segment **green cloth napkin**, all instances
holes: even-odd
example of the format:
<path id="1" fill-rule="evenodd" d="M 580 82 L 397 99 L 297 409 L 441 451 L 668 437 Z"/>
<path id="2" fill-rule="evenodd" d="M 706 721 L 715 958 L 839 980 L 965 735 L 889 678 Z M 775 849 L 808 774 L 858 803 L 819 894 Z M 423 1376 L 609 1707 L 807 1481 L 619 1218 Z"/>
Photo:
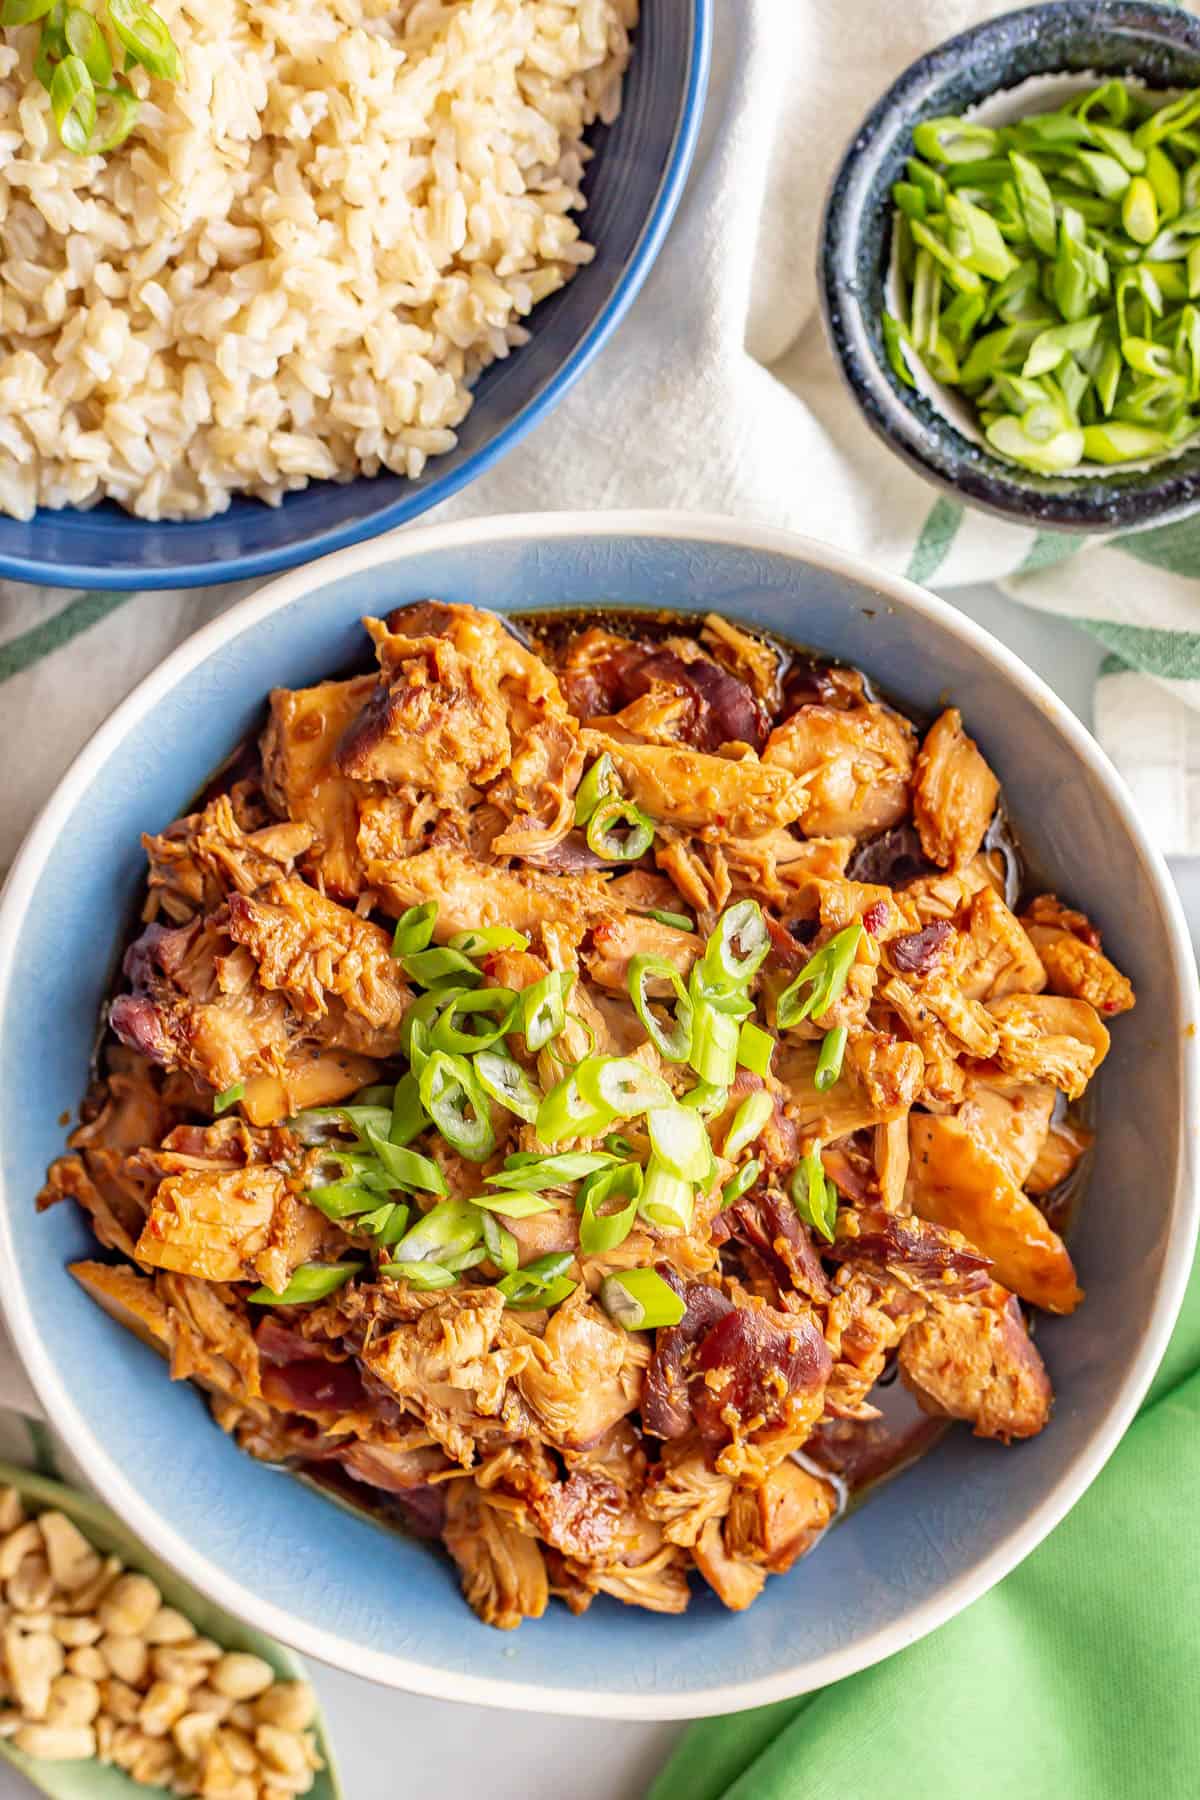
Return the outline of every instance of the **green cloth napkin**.
<path id="1" fill-rule="evenodd" d="M 1200 1796 L 1200 1271 L 1197 1265 L 1174 1336 L 1141 1412 L 1102 1474 L 1048 1540 L 997 1587 L 923 1641 L 854 1677 L 791 1701 L 697 1724 L 687 1733 L 651 1791 L 649 1800 L 976 1800 L 1193 1800 Z"/>

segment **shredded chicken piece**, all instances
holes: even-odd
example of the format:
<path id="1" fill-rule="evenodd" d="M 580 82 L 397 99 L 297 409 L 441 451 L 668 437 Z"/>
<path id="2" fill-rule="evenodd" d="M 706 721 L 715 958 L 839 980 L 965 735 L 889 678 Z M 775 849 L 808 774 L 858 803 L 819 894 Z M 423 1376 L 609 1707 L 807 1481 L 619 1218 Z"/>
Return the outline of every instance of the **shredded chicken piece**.
<path id="1" fill-rule="evenodd" d="M 805 788 L 785 768 L 761 761 L 751 753 L 737 761 L 672 746 L 621 744 L 598 732 L 585 731 L 584 743 L 591 754 L 609 753 L 626 792 L 641 809 L 657 820 L 687 830 L 749 839 L 792 823 L 804 815 L 808 802 Z"/>
<path id="2" fill-rule="evenodd" d="M 928 732 L 917 757 L 912 798 L 913 813 L 927 857 L 947 869 L 959 869 L 977 855 L 994 813 L 999 793 L 999 783 L 974 742 L 963 730 L 960 712 L 952 708 L 944 711 Z"/>
<path id="3" fill-rule="evenodd" d="M 451 848 L 434 848 L 404 859 L 369 864 L 368 873 L 372 886 L 378 890 L 388 910 L 397 914 L 410 907 L 433 899 L 439 903 L 438 934 L 441 939 L 461 930 L 502 924 L 529 935 L 537 935 L 545 924 L 563 927 L 580 938 L 590 925 L 619 914 L 619 907 L 606 896 L 604 880 L 595 874 L 576 874 L 567 882 L 552 874 L 529 868 L 517 870 L 489 867 Z"/>
<path id="4" fill-rule="evenodd" d="M 1048 987 L 1052 993 L 1080 999 L 1089 1002 L 1102 1016 L 1109 1017 L 1131 1009 L 1136 1001 L 1131 983 L 1101 951 L 1099 935 L 1085 915 L 1063 907 L 1055 896 L 1046 894 L 1035 899 L 1024 916 L 1026 930 L 1045 967 Z"/>
<path id="5" fill-rule="evenodd" d="M 915 744 L 913 728 L 898 714 L 876 703 L 864 703 L 846 711 L 822 705 L 804 705 L 772 733 L 762 757 L 765 763 L 788 770 L 803 781 L 809 797 L 802 823 L 811 836 L 864 838 L 898 823 L 908 813 Z"/>
<path id="6" fill-rule="evenodd" d="M 665 1537 L 672 1543 L 686 1547 L 694 1546 L 701 1532 L 710 1521 L 723 1519 L 728 1511 L 734 1492 L 733 1481 L 712 1467 L 702 1444 L 689 1440 L 664 1445 L 662 1458 L 653 1468 L 644 1503 L 647 1513 L 661 1525 Z"/>
<path id="7" fill-rule="evenodd" d="M 970 1079 L 966 1096 L 955 1114 L 971 1136 L 1003 1163 L 1017 1186 L 1024 1187 L 1047 1139 L 1056 1102 L 1055 1088 L 1045 1083 L 1019 1083 L 981 1074 Z"/>
<path id="8" fill-rule="evenodd" d="M 515 1377 L 516 1387 L 550 1440 L 572 1449 L 583 1448 L 601 1438 L 611 1427 L 637 1407 L 641 1386 L 641 1371 L 649 1353 L 636 1339 L 618 1329 L 587 1298 L 585 1289 L 580 1288 L 551 1316 L 542 1339 L 511 1326 L 508 1333 L 528 1351 L 528 1360 Z"/>
<path id="9" fill-rule="evenodd" d="M 550 1597 L 545 1563 L 537 1541 L 522 1531 L 495 1497 L 480 1490 L 477 1483 L 467 1478 L 446 1484 L 446 1512 L 443 1542 L 459 1569 L 465 1598 L 484 1623 L 506 1630 L 515 1629 L 525 1618 L 541 1618 Z"/>
<path id="10" fill-rule="evenodd" d="M 749 1607 L 762 1591 L 768 1571 L 756 1561 L 733 1553 L 727 1548 L 724 1534 L 718 1520 L 712 1519 L 705 1524 L 693 1549 L 696 1567 L 726 1607 L 733 1611 L 741 1611 Z"/>
<path id="11" fill-rule="evenodd" d="M 976 1002 L 997 999 L 1015 992 L 1040 993 L 1047 984 L 1047 974 L 1029 934 L 992 887 L 982 887 L 970 901 L 965 932 L 958 937 L 961 946 L 959 984 L 965 996 Z"/>
<path id="12" fill-rule="evenodd" d="M 246 830 L 237 816 L 232 795 L 222 794 L 213 799 L 203 811 L 180 820 L 158 836 L 144 835 L 142 841 L 149 863 L 147 919 L 155 918 L 161 912 L 176 925 L 219 907 L 230 891 L 247 896 L 275 877 L 290 874 L 296 861 L 313 846 L 317 833 L 308 821 L 271 821 Z"/>
<path id="13" fill-rule="evenodd" d="M 783 1573 L 814 1546 L 837 1513 L 838 1505 L 835 1484 L 789 1461 L 782 1462 L 757 1481 L 740 1485 L 733 1496 L 723 1534 L 727 1551 L 735 1558 L 760 1563 L 769 1573 Z"/>
<path id="14" fill-rule="evenodd" d="M 328 681 L 306 690 L 277 689 L 270 695 L 270 717 L 263 741 L 263 777 L 266 794 L 281 818 L 305 824 L 315 833 L 315 842 L 304 864 L 307 873 L 319 877 L 325 889 L 340 898 L 355 900 L 362 888 L 362 873 L 356 858 L 359 788 L 337 770 L 334 759 L 338 744 L 374 689 L 375 677 L 366 676 L 347 681 Z"/>
<path id="15" fill-rule="evenodd" d="M 1004 1072 L 1022 1079 L 1046 1081 L 1061 1089 L 1070 1100 L 1079 1098 L 1108 1052 L 1110 1037 L 1092 1005 L 1086 1001 L 1045 995 L 1012 995 L 988 1004 L 999 1030 L 998 1061 Z"/>
<path id="16" fill-rule="evenodd" d="M 1036 1435 L 1049 1420 L 1052 1389 L 1040 1355 L 1030 1339 L 1015 1297 L 994 1285 L 983 1294 L 966 1299 L 935 1300 L 928 1313 L 905 1334 L 899 1349 L 900 1374 L 925 1411 L 971 1422 L 976 1436 L 1007 1441 Z"/>

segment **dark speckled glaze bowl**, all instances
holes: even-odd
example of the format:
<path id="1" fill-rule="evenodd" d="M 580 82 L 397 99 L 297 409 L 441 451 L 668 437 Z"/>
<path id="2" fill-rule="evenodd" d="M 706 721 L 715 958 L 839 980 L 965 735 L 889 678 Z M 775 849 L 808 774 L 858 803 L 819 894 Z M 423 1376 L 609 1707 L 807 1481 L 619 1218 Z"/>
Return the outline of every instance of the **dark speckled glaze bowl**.
<path id="1" fill-rule="evenodd" d="M 826 204 L 821 240 L 819 282 L 827 330 L 842 371 L 871 428 L 920 473 L 979 507 L 1039 528 L 1111 533 L 1179 518 L 1200 509 L 1200 444 L 1147 468 L 1115 468 L 1073 476 L 1042 476 L 1006 463 L 963 433 L 922 393 L 903 386 L 889 366 L 881 331 L 892 212 L 890 190 L 911 150 L 912 128 L 924 118 L 961 113 L 1038 75 L 1125 76 L 1157 90 L 1200 86 L 1200 19 L 1176 6 L 1136 0 L 1051 0 L 1002 15 L 947 41 L 912 64 L 878 102 L 855 135 L 833 180 Z"/>

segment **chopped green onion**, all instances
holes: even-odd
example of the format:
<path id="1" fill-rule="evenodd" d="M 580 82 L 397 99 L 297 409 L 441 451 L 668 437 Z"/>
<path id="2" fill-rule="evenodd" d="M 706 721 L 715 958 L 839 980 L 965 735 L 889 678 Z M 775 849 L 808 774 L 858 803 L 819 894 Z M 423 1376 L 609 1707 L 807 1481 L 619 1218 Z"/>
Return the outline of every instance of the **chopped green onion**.
<path id="1" fill-rule="evenodd" d="M 144 0 L 108 0 L 108 18 L 132 61 L 139 63 L 153 76 L 172 81 L 178 79 L 179 67 L 177 51 L 168 29 L 158 13 Z"/>
<path id="2" fill-rule="evenodd" d="M 486 987 L 458 994 L 440 1013 L 430 1029 L 430 1038 L 433 1048 L 453 1053 L 491 1048 L 510 1028 L 518 1008 L 518 996 L 510 988 Z M 479 1015 L 493 1022 L 480 1029 L 469 1028 L 467 1021 Z"/>
<path id="3" fill-rule="evenodd" d="M 420 1103 L 418 1078 L 411 1069 L 396 1083 L 393 1096 L 391 1122 L 387 1135 L 393 1144 L 406 1145 L 429 1125 L 429 1121 Z"/>
<path id="4" fill-rule="evenodd" d="M 721 1199 L 722 1209 L 730 1206 L 756 1183 L 762 1170 L 758 1158 L 752 1158 L 743 1164 L 723 1187 Z"/>
<path id="5" fill-rule="evenodd" d="M 449 1199 L 438 1202 L 414 1224 L 397 1245 L 398 1261 L 421 1262 L 427 1260 L 440 1262 L 471 1249 L 482 1237 L 482 1215 L 478 1207 L 466 1200 Z"/>
<path id="6" fill-rule="evenodd" d="M 257 1288 L 247 1296 L 250 1303 L 262 1305 L 304 1304 L 325 1298 L 337 1290 L 363 1267 L 362 1262 L 347 1262 L 332 1265 L 304 1264 L 295 1269 L 283 1291 L 277 1293 L 264 1285 Z"/>
<path id="7" fill-rule="evenodd" d="M 390 1106 L 344 1104 L 306 1109 L 288 1119 L 287 1125 L 304 1144 L 313 1145 L 331 1142 L 331 1134 L 338 1130 L 353 1132 L 359 1142 L 365 1141 L 365 1132 L 370 1128 L 385 1136 L 389 1130 L 392 1114 Z"/>
<path id="8" fill-rule="evenodd" d="M 617 1131 L 607 1135 L 603 1141 L 604 1149 L 616 1158 L 627 1158 L 636 1154 L 636 1146 L 625 1136 Z"/>
<path id="9" fill-rule="evenodd" d="M 472 1197 L 472 1204 L 487 1212 L 494 1212 L 509 1218 L 518 1219 L 539 1215 L 554 1210 L 554 1202 L 546 1199 L 539 1193 L 526 1190 L 494 1194 L 477 1194 Z"/>
<path id="10" fill-rule="evenodd" d="M 0 26 L 5 28 L 16 27 L 31 23 L 43 17 L 50 12 L 56 0 L 3 0 L 3 4 L 0 8 Z"/>
<path id="11" fill-rule="evenodd" d="M 407 1230 L 411 1210 L 405 1203 L 394 1203 L 382 1206 L 369 1213 L 359 1216 L 355 1221 L 353 1230 L 370 1234 L 380 1246 L 391 1247 L 401 1241 Z"/>
<path id="12" fill-rule="evenodd" d="M 566 1018 L 566 1003 L 575 979 L 574 971 L 555 970 L 522 992 L 520 997 L 521 1027 L 528 1051 L 535 1053 L 562 1031 Z"/>
<path id="13" fill-rule="evenodd" d="M 729 1087 L 722 1085 L 716 1085 L 700 1080 L 690 1089 L 679 1097 L 678 1104 L 695 1110 L 703 1117 L 708 1118 L 716 1115 L 723 1111 L 728 1101 Z"/>
<path id="14" fill-rule="evenodd" d="M 390 1279 L 401 1281 L 418 1290 L 427 1291 L 442 1289 L 456 1285 L 456 1274 L 441 1264 L 425 1261 L 396 1260 L 380 1264 L 379 1274 Z"/>
<path id="15" fill-rule="evenodd" d="M 708 999 L 697 1000 L 693 989 L 692 1010 L 692 1039 L 687 1059 L 690 1066 L 702 1081 L 716 1087 L 730 1087 L 736 1075 L 740 1030 L 738 1018 L 720 1009 Z"/>
<path id="16" fill-rule="evenodd" d="M 410 907 L 402 913 L 397 921 L 394 932 L 391 953 L 394 958 L 402 958 L 425 950 L 432 942 L 433 932 L 439 909 L 437 902 L 432 901 Z"/>
<path id="17" fill-rule="evenodd" d="M 444 1258 L 440 1263 L 441 1267 L 456 1274 L 470 1269 L 487 1260 L 488 1254 L 486 1246 L 480 1243 L 465 1251 Z"/>
<path id="18" fill-rule="evenodd" d="M 642 1191 L 639 1203 L 639 1214 L 648 1223 L 668 1232 L 684 1234 L 690 1231 L 694 1214 L 694 1191 L 692 1183 L 667 1168 L 652 1155 L 645 1168 Z"/>
<path id="19" fill-rule="evenodd" d="M 768 1075 L 776 1043 L 774 1037 L 750 1020 L 742 1022 L 738 1038 L 737 1059 L 739 1065 L 762 1077 Z"/>
<path id="20" fill-rule="evenodd" d="M 496 951 L 508 950 L 527 951 L 531 942 L 527 936 L 509 927 L 496 926 L 470 929 L 451 935 L 447 946 L 473 958 Z"/>
<path id="21" fill-rule="evenodd" d="M 803 1220 L 830 1242 L 834 1240 L 837 1211 L 837 1190 L 825 1174 L 819 1144 L 815 1144 L 793 1171 L 791 1182 L 791 1195 L 797 1211 Z"/>
<path id="22" fill-rule="evenodd" d="M 597 1057 L 588 1057 L 575 1068 L 574 1076 L 580 1095 L 595 1106 L 608 1108 L 610 1115 L 626 1118 L 638 1116 L 650 1108 L 671 1105 L 673 1098 L 672 1091 L 664 1079 L 632 1057 Z"/>
<path id="23" fill-rule="evenodd" d="M 504 1297 L 507 1307 L 517 1310 L 536 1310 L 557 1306 L 573 1292 L 577 1284 L 564 1274 L 574 1260 L 570 1253 L 551 1253 L 535 1259 L 497 1282 L 496 1288 Z"/>
<path id="24" fill-rule="evenodd" d="M 841 1074 L 848 1034 L 846 1027 L 837 1027 L 826 1033 L 822 1043 L 814 1076 L 814 1085 L 818 1092 L 823 1092 L 834 1086 Z"/>
<path id="25" fill-rule="evenodd" d="M 607 861 L 636 861 L 650 849 L 654 840 L 654 822 L 631 802 L 618 798 L 602 801 L 587 822 L 586 840 L 592 850 Z"/>
<path id="26" fill-rule="evenodd" d="M 370 1213 L 380 1207 L 380 1193 L 353 1180 L 333 1182 L 306 1190 L 305 1199 L 331 1220 L 338 1221 L 360 1214 Z"/>
<path id="27" fill-rule="evenodd" d="M 694 932 L 696 928 L 695 923 L 687 916 L 676 912 L 652 908 L 647 908 L 641 915 L 669 927 L 688 932 Z"/>
<path id="28" fill-rule="evenodd" d="M 577 827 L 586 825 L 602 801 L 609 797 L 620 794 L 620 784 L 611 755 L 605 751 L 592 764 L 583 777 L 576 792 L 574 822 Z"/>
<path id="29" fill-rule="evenodd" d="M 484 1162 L 495 1147 L 495 1133 L 491 1121 L 488 1097 L 480 1085 L 471 1064 L 462 1057 L 435 1050 L 422 1068 L 419 1080 L 419 1092 L 422 1105 L 443 1138 L 461 1155 L 474 1162 Z"/>
<path id="30" fill-rule="evenodd" d="M 776 1003 L 776 1022 L 780 1029 L 787 1029 L 810 1017 L 819 1018 L 840 998 L 845 988 L 864 928 L 861 919 L 857 919 L 837 934 L 812 957 L 799 974 L 779 996 Z M 809 990 L 806 998 L 800 998 L 805 989 Z"/>
<path id="31" fill-rule="evenodd" d="M 453 980 L 462 985 L 473 986 L 483 981 L 482 973 L 468 957 L 448 946 L 442 946 L 400 956 L 401 966 L 410 977 L 428 989 Z"/>
<path id="32" fill-rule="evenodd" d="M 482 1215 L 483 1240 L 489 1256 L 503 1274 L 511 1274 L 517 1269 L 519 1260 L 519 1248 L 516 1237 L 492 1213 L 485 1211 Z"/>
<path id="33" fill-rule="evenodd" d="M 998 132 L 959 117 L 943 116 L 924 121 L 914 128 L 913 141 L 918 155 L 931 161 L 952 164 L 979 160 L 993 155 L 999 143 Z"/>
<path id="34" fill-rule="evenodd" d="M 349 1103 L 356 1107 L 382 1108 L 391 1111 L 394 1105 L 394 1085 L 390 1083 L 377 1083 L 357 1090 Z"/>
<path id="35" fill-rule="evenodd" d="M 734 1115 L 723 1149 L 723 1155 L 731 1161 L 759 1136 L 774 1112 L 774 1097 L 764 1089 L 758 1089 L 750 1094 L 742 1101 Z"/>
<path id="36" fill-rule="evenodd" d="M 665 1060 L 679 1064 L 688 1060 L 693 1031 L 692 1005 L 678 970 L 666 958 L 637 954 L 629 961 L 628 986 L 633 1005 L 651 1043 Z M 667 982 L 675 995 L 674 1026 L 670 1032 L 661 1024 L 652 1009 L 647 987 L 650 981 Z"/>
<path id="37" fill-rule="evenodd" d="M 443 1010 L 463 994 L 472 991 L 472 987 L 451 984 L 417 996 L 408 1006 L 404 1014 L 400 1031 L 400 1050 L 410 1062 L 414 1060 L 414 1034 L 418 1041 L 418 1053 L 429 1054 L 431 1028 Z"/>
<path id="38" fill-rule="evenodd" d="M 213 1102 L 213 1110 L 214 1116 L 222 1114 L 237 1103 L 244 1097 L 245 1089 L 245 1080 L 239 1080 L 217 1094 Z"/>
<path id="39" fill-rule="evenodd" d="M 580 1210 L 579 1238 L 581 1250 L 588 1256 L 601 1255 L 617 1247 L 628 1237 L 636 1218 L 643 1185 L 643 1171 L 636 1162 L 626 1162 L 613 1167 L 596 1171 L 581 1184 L 576 1203 Z M 614 1211 L 601 1211 L 603 1205 L 614 1198 L 624 1199 L 628 1204 Z"/>
<path id="40" fill-rule="evenodd" d="M 715 929 L 707 941 L 703 960 L 710 979 L 715 983 L 740 987 L 748 983 L 764 961 L 770 946 L 770 940 L 761 909 L 753 899 L 744 899 L 727 908 L 719 917 Z"/>
<path id="41" fill-rule="evenodd" d="M 138 97 L 126 88 L 109 87 L 99 91 L 97 96 L 106 125 L 97 124 L 87 146 L 88 155 L 105 155 L 120 146 L 131 133 L 138 120 L 140 105 Z"/>
<path id="42" fill-rule="evenodd" d="M 589 1100 L 581 1095 L 573 1070 L 547 1092 L 539 1105 L 534 1124 L 536 1135 L 543 1143 L 551 1145 L 575 1138 L 601 1136 L 611 1123 L 614 1116 L 612 1109 Z"/>
<path id="43" fill-rule="evenodd" d="M 485 1178 L 487 1185 L 513 1191 L 536 1193 L 580 1179 L 612 1165 L 616 1159 L 611 1153 L 602 1151 L 560 1153 L 547 1156 L 531 1156 L 520 1161 L 514 1156 L 507 1157 L 504 1170 Z"/>
<path id="44" fill-rule="evenodd" d="M 71 52 L 83 61 L 97 89 L 105 89 L 112 80 L 113 66 L 108 43 L 92 14 L 80 6 L 69 5 L 65 11 L 64 30 L 66 42 Z"/>
<path id="45" fill-rule="evenodd" d="M 437 1163 L 433 1159 L 411 1149 L 394 1144 L 372 1127 L 366 1126 L 366 1140 L 397 1187 L 445 1195 L 447 1188 L 445 1177 Z"/>
<path id="46" fill-rule="evenodd" d="M 650 1329 L 673 1326 L 681 1320 L 685 1311 L 684 1299 L 652 1268 L 636 1268 L 612 1274 L 605 1279 L 600 1290 L 601 1304 L 611 1319 L 627 1330 Z"/>
<path id="47" fill-rule="evenodd" d="M 535 1121 L 542 1098 L 521 1065 L 504 1052 L 495 1049 L 478 1052 L 473 1059 L 473 1068 L 479 1084 L 488 1095 L 507 1110 L 529 1123 Z"/>
<path id="48" fill-rule="evenodd" d="M 705 1179 L 711 1171 L 713 1159 L 711 1147 L 703 1120 L 696 1110 L 674 1104 L 650 1109 L 646 1115 L 647 1131 L 655 1157 L 670 1172 L 692 1183 Z"/>
<path id="49" fill-rule="evenodd" d="M 67 55 L 54 70 L 49 89 L 51 108 L 61 141 L 66 149 L 77 155 L 87 154 L 96 123 L 97 109 L 94 83 L 85 63 L 77 55 Z"/>

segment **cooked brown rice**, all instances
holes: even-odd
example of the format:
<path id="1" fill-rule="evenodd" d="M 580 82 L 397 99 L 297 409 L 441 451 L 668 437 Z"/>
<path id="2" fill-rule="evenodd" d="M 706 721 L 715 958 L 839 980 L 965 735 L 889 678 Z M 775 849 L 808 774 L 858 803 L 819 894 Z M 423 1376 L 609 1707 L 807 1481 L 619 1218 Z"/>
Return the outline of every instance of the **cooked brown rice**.
<path id="1" fill-rule="evenodd" d="M 639 0 L 159 0 L 182 59 L 179 83 L 152 82 L 139 67 L 129 79 L 145 100 L 135 134 L 111 157 L 74 157 L 57 142 L 47 93 L 32 75 L 35 30 L 9 31 L 0 47 L 0 509 L 26 519 L 37 506 L 87 506 L 108 495 L 144 519 L 209 516 L 242 491 L 272 503 L 314 478 L 344 479 L 386 468 L 411 477 L 454 443 L 479 370 L 526 339 L 529 311 L 593 255 L 576 222 L 589 124 L 615 116 Z"/>

